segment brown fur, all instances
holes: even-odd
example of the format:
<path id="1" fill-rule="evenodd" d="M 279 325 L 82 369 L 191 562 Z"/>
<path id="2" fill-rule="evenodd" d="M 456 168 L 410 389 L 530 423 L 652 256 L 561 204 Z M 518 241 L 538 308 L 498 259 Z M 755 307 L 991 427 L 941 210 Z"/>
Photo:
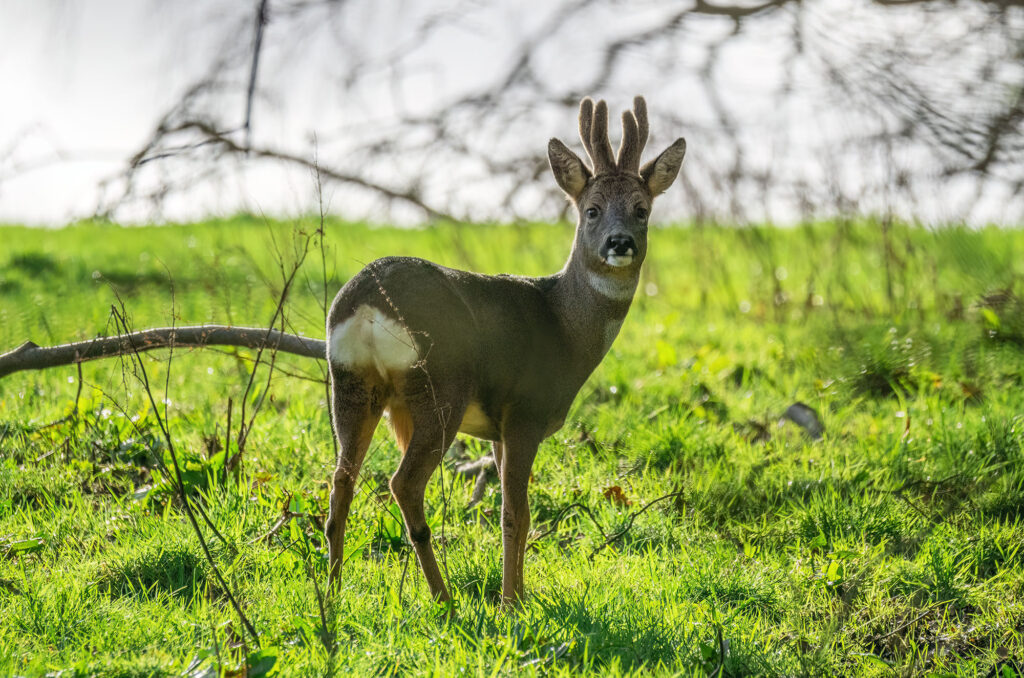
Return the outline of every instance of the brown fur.
<path id="1" fill-rule="evenodd" d="M 413 432 L 413 424 L 411 416 L 408 410 L 401 403 L 395 403 L 387 408 L 389 427 L 395 437 L 398 448 L 404 454 L 408 448 Z"/>

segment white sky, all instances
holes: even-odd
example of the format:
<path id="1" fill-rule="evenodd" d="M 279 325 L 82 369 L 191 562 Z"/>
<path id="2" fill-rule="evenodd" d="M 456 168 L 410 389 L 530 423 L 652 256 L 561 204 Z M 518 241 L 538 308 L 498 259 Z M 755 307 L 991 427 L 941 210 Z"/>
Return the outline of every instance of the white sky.
<path id="1" fill-rule="evenodd" d="M 202 60 L 176 40 L 166 21 L 175 19 L 172 13 L 155 12 L 153 3 L 110 0 L 90 0 L 86 2 L 0 1 L 0 82 L 5 93 L 0 108 L 0 222 L 57 223 L 92 212 L 96 203 L 98 182 L 123 167 L 125 158 L 138 148 L 152 128 L 158 113 L 172 102 Z"/>
<path id="2" fill-rule="evenodd" d="M 199 75 L 221 47 L 225 22 L 244 16 L 237 29 L 249 33 L 254 2 L 222 0 L 164 3 L 147 0 L 0 0 L 0 223 L 58 224 L 92 213 L 98 203 L 100 181 L 115 176 L 152 131 L 157 119 Z M 389 106 L 429 107 L 439 93 L 466 88 L 506 67 L 511 47 L 543 24 L 550 4 L 539 0 L 529 3 L 509 2 L 487 15 L 469 13 L 469 24 L 434 34 L 405 66 L 417 73 L 404 81 L 403 92 L 390 91 L 385 72 L 358 93 L 364 100 L 339 102 L 331 79 L 343 76 L 345 64 L 319 64 L 317 68 L 295 68 L 288 54 L 316 51 L 316 44 L 273 42 L 274 22 L 270 23 L 260 78 L 287 83 L 274 99 L 258 101 L 256 131 L 272 145 L 308 148 L 311 134 L 359 133 L 360 125 L 390 116 Z M 808 74 L 799 74 L 808 93 L 784 111 L 766 109 L 765 94 L 779 77 L 778 41 L 788 39 L 768 22 L 760 22 L 760 32 L 722 54 L 727 86 L 722 98 L 739 119 L 751 123 L 743 131 L 749 156 L 780 171 L 814 172 L 816 142 L 852 125 L 841 110 L 828 110 Z M 166 219 L 183 220 L 244 210 L 276 214 L 316 211 L 309 173 L 260 165 L 174 197 L 167 205 Z M 410 0 L 377 3 L 357 6 L 348 19 L 363 22 L 353 34 L 352 52 L 386 53 L 409 36 L 391 34 L 396 23 L 423 8 Z M 711 118 L 708 102 L 693 99 L 695 88 L 682 81 L 661 85 L 658 72 L 638 63 L 635 91 L 646 92 L 652 108 L 684 105 L 696 120 Z M 550 77 L 570 79 L 596 66 L 596 55 L 588 54 L 588 32 L 581 29 L 559 41 L 559 53 L 541 54 Z M 937 184 L 933 198 L 913 208 L 926 220 L 958 219 L 974 196 L 970 181 Z M 842 41 L 844 25 L 859 25 L 846 18 L 850 0 L 815 5 L 819 24 Z M 553 134 L 573 143 L 574 120 L 551 121 L 552 128 L 526 128 L 515 141 L 540 149 Z M 331 206 L 354 217 L 373 212 L 371 196 L 346 193 Z M 649 9 L 590 19 L 614 30 L 647 20 Z M 974 220 L 1003 219 L 1009 196 L 996 195 Z M 705 145 L 694 144 L 691 129 L 690 155 L 713 152 L 714 137 L 695 137 Z M 697 43 L 680 45 L 674 58 L 697 62 Z M 143 222 L 152 216 L 142 208 L 118 216 Z M 765 207 L 770 216 L 783 220 L 795 218 L 783 208 Z M 628 105 L 628 95 L 612 92 L 612 108 Z M 678 191 L 664 200 L 666 207 L 684 208 Z M 859 165 L 846 173 L 851 185 L 864 179 Z M 673 134 L 654 128 L 655 142 L 665 144 Z M 781 137 L 769 138 L 764 129 L 790 126 Z M 488 195 L 474 190 L 455 202 Z M 470 175 L 481 170 L 468 166 L 452 169 Z M 690 160 L 684 170 L 701 166 Z M 220 11 L 226 21 L 212 21 Z"/>

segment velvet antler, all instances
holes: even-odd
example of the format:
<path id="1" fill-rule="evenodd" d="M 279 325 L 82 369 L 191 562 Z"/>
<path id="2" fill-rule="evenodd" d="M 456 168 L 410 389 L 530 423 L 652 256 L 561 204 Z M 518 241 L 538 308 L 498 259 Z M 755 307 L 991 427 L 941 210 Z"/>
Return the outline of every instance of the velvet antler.
<path id="1" fill-rule="evenodd" d="M 588 97 L 581 102 L 579 120 L 581 140 L 590 158 L 594 175 L 608 173 L 616 171 L 616 166 L 611 144 L 608 137 L 608 111 L 606 101 L 600 100 L 596 104 Z"/>
<path id="2" fill-rule="evenodd" d="M 580 136 L 591 162 L 594 175 L 614 172 L 639 173 L 640 159 L 648 134 L 648 124 L 645 100 L 638 95 L 634 100 L 634 110 L 624 112 L 622 117 L 623 133 L 622 140 L 616 157 L 613 153 L 608 134 L 608 110 L 605 101 L 601 100 L 596 103 L 588 97 L 583 99 L 580 106 L 579 121 Z"/>
<path id="3" fill-rule="evenodd" d="M 639 174 L 640 158 L 648 136 L 648 121 L 645 101 L 640 95 L 634 98 L 634 111 L 624 111 L 622 118 L 623 134 L 617 157 L 617 170 L 632 174 Z"/>

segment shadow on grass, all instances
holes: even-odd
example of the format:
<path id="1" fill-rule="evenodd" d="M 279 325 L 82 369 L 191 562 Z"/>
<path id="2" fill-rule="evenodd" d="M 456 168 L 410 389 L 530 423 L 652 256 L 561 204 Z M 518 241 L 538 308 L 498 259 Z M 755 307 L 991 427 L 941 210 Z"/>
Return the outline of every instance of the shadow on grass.
<path id="1" fill-rule="evenodd" d="M 514 651 L 506 660 L 514 663 L 503 668 L 513 672 L 531 670 L 543 673 L 556 669 L 573 672 L 657 672 L 669 667 L 697 673 L 714 671 L 720 664 L 737 675 L 774 673 L 779 667 L 773 664 L 789 662 L 788 658 L 778 657 L 773 660 L 735 634 L 734 629 L 725 629 L 723 637 L 732 640 L 726 643 L 727 655 L 723 658 L 707 651 L 717 640 L 708 635 L 709 627 L 695 607 L 695 618 L 685 622 L 664 616 L 664 608 L 655 601 L 625 600 L 593 602 L 586 591 L 562 590 L 532 597 L 521 611 L 496 615 L 493 605 L 477 600 L 463 606 L 453 623 L 463 638 L 469 639 L 481 649 L 493 642 L 508 643 Z"/>
<path id="2" fill-rule="evenodd" d="M 457 596 L 464 597 L 474 600 L 485 600 L 491 603 L 497 603 L 500 599 L 501 592 L 502 574 L 500 555 L 496 553 L 482 553 L 478 552 L 450 562 L 450 586 Z"/>
<path id="3" fill-rule="evenodd" d="M 784 615 L 784 609 L 777 582 L 772 582 L 754 567 L 722 567 L 720 563 L 708 562 L 697 566 L 690 571 L 682 575 L 685 579 L 684 590 L 686 598 L 695 602 L 704 602 L 733 611 L 739 609 L 755 611 L 774 621 L 782 619 Z"/>
<path id="4" fill-rule="evenodd" d="M 172 545 L 152 545 L 106 565 L 100 573 L 97 582 L 98 589 L 114 597 L 155 597 L 162 594 L 169 594 L 188 603 L 205 590 L 207 582 L 207 565 L 202 556 L 185 546 L 176 544 Z"/>

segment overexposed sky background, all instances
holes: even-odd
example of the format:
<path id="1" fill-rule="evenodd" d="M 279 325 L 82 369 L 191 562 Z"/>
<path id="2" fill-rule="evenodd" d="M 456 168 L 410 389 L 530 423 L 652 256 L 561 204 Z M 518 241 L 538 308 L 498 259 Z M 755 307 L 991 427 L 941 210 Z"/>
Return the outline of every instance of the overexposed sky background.
<path id="1" fill-rule="evenodd" d="M 0 110 L 0 221 L 57 224 L 92 213 L 97 204 L 100 182 L 118 172 L 151 132 L 160 114 L 176 100 L 192 79 L 201 74 L 217 48 L 215 31 L 204 31 L 200 18 L 159 3 L 127 0 L 90 0 L 86 2 L 0 2 L 0 81 L 6 91 Z"/>
<path id="2" fill-rule="evenodd" d="M 111 192 L 104 180 L 115 180 L 166 112 L 215 60 L 248 43 L 256 4 L 227 0 L 163 3 L 140 0 L 0 0 L 0 222 L 57 225 L 91 214 Z M 508 68 L 518 45 L 544 29 L 555 4 L 542 1 L 496 3 L 483 12 L 470 1 L 449 0 L 453 14 L 471 8 L 423 40 L 413 30 L 432 2 L 357 2 L 343 15 L 347 25 L 331 26 L 328 13 L 320 23 L 283 29 L 278 16 L 268 24 L 254 119 L 254 138 L 265 145 L 322 156 L 324 164 L 351 171 L 363 169 L 343 141 L 377 133 L 400 113 L 425 113 L 460 93 L 471 92 Z M 747 159 L 774 172 L 825 184 L 822 149 L 859 126 L 874 124 L 836 106 L 818 75 L 799 65 L 793 77 L 801 92 L 779 111 L 770 95 L 784 74 L 788 35 L 780 22 L 761 19 L 723 51 L 718 67 L 722 100 L 738 124 Z M 653 125 L 649 156 L 681 134 L 690 142 L 685 172 L 699 186 L 703 161 L 716 154 L 716 122 L 711 102 L 699 95 L 698 72 L 706 45 L 731 27 L 728 22 L 707 21 L 692 28 L 663 54 L 627 54 L 631 74 L 594 95 L 608 97 L 613 110 L 627 106 L 633 92 L 645 92 L 656 121 L 658 110 L 684 110 L 691 128 L 675 130 Z M 316 211 L 315 184 L 307 171 L 263 164 L 235 162 L 217 177 L 172 195 L 157 214 L 146 204 L 129 205 L 115 214 L 122 221 L 186 220 L 245 211 L 285 216 Z M 612 34 L 658 21 L 658 3 L 638 3 L 584 14 L 577 25 L 537 54 L 546 77 L 558 82 L 584 81 L 600 64 L 600 55 L 592 51 L 592 29 Z M 1018 197 L 995 188 L 979 200 L 971 177 L 938 180 L 896 211 L 932 223 L 967 219 L 975 223 L 1020 219 Z M 487 216 L 498 195 L 482 166 L 452 160 L 435 167 L 430 158 L 409 157 L 395 167 L 377 166 L 371 170 L 385 184 L 389 175 L 424 175 L 428 194 L 470 215 Z M 917 25 L 890 11 L 882 24 L 871 8 L 852 0 L 825 0 L 813 6 L 803 40 L 828 46 L 837 60 L 856 60 L 859 31 L 900 33 Z M 524 149 L 544 149 L 549 136 L 560 136 L 579 151 L 574 118 L 543 116 L 494 141 L 496 153 L 514 157 Z M 415 222 L 419 214 L 381 207 L 376 195 L 328 186 L 330 209 L 346 217 Z M 836 172 L 845 185 L 885 181 L 887 158 L 843 157 Z M 787 222 L 800 218 L 786 195 L 777 195 L 752 209 L 752 217 Z M 541 198 L 553 185 L 546 175 L 535 192 L 524 194 L 522 211 L 542 219 L 557 216 Z M 663 218 L 685 218 L 693 208 L 676 188 L 658 207 Z M 896 159 L 909 166 L 929 162 L 928 149 L 909 149 Z M 358 88 L 340 86 L 355 63 L 367 68 Z M 227 98 L 220 105 L 241 123 L 244 100 Z M 729 202 L 709 184 L 702 189 L 710 204 Z M 397 80 L 387 66 L 400 52 L 403 75 Z M 666 82 L 658 60 L 677 66 L 672 80 Z M 150 181 L 183 178 L 156 170 Z M 934 30 L 956 34 L 956 25 L 932 25 Z M 481 129 L 475 142 L 487 145 L 489 130 Z M 878 201 L 862 206 L 868 212 L 887 207 Z"/>

